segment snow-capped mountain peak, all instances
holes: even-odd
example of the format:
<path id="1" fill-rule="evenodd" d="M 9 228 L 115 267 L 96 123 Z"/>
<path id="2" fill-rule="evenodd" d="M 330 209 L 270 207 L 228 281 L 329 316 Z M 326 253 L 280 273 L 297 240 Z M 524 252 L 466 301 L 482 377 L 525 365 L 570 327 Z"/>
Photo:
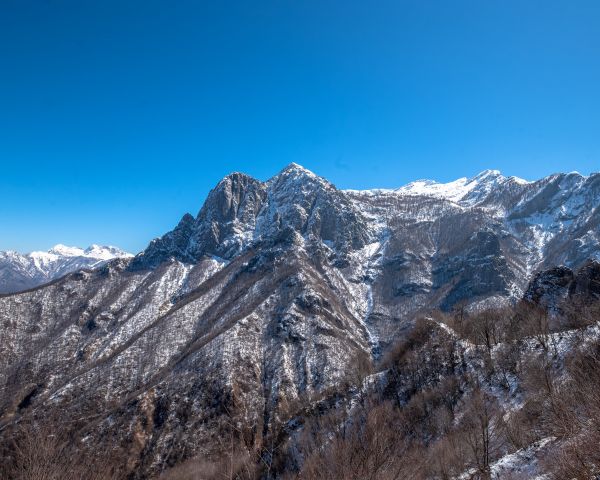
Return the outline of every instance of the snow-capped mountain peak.
<path id="1" fill-rule="evenodd" d="M 31 252 L 34 253 L 47 253 L 56 255 L 61 256 L 79 256 L 84 255 L 84 251 L 82 248 L 63 245 L 64 244 L 57 244 L 46 252 Z"/>
<path id="2" fill-rule="evenodd" d="M 420 195 L 446 199 L 458 203 L 467 199 L 467 197 L 473 197 L 472 193 L 477 192 L 476 199 L 479 199 L 508 179 L 497 170 L 485 170 L 471 178 L 463 177 L 447 183 L 443 183 L 431 180 L 417 180 L 395 190 L 396 193 L 403 195 Z M 515 177 L 509 177 L 519 183 L 527 183 L 526 181 Z M 473 204 L 473 198 L 468 202 Z"/>
<path id="3" fill-rule="evenodd" d="M 46 251 L 34 251 L 27 254 L 22 254 L 12 251 L 0 252 L 0 293 L 9 293 L 35 287 L 77 270 L 96 268 L 113 259 L 133 257 L 132 255 L 114 246 L 102 246 L 94 244 L 85 249 L 61 244 L 58 244 Z"/>
<path id="4" fill-rule="evenodd" d="M 131 257 L 132 255 L 115 246 L 103 246 L 95 244 L 92 244 L 82 252 L 84 256 L 107 260 L 118 257 Z"/>
<path id="5" fill-rule="evenodd" d="M 307 169 L 301 165 L 294 162 L 291 162 L 283 169 L 281 173 L 286 172 L 295 172 L 299 174 L 303 174 L 311 176 L 317 176 L 313 172 Z"/>
<path id="6" fill-rule="evenodd" d="M 486 169 L 481 172 L 472 178 L 472 180 L 476 180 L 480 181 L 484 179 L 493 178 L 504 178 L 504 177 L 499 170 L 493 169 Z"/>
<path id="7" fill-rule="evenodd" d="M 317 175 L 311 171 L 296 163 L 293 162 L 288 165 L 276 175 L 267 181 L 267 185 L 279 184 L 283 182 L 297 185 L 307 182 L 317 182 L 324 185 L 329 183 L 327 180 Z"/>
<path id="8" fill-rule="evenodd" d="M 494 191 L 498 191 L 498 187 L 511 185 L 524 186 L 534 183 L 515 176 L 506 177 L 499 170 L 487 169 L 472 177 L 462 177 L 446 183 L 428 179 L 417 180 L 395 189 L 391 189 L 345 190 L 346 192 L 363 196 L 391 195 L 412 196 L 422 196 L 443 199 L 469 207 L 482 202 L 488 194 Z"/>

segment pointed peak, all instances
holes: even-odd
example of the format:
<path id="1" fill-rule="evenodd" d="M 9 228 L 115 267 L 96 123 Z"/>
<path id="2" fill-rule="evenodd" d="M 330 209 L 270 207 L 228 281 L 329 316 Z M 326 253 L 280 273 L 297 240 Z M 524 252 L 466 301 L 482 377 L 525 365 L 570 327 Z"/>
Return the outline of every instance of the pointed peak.
<path id="1" fill-rule="evenodd" d="M 298 170 L 309 171 L 301 165 L 297 163 L 293 162 L 290 162 L 283 170 L 283 171 L 294 170 Z"/>
<path id="2" fill-rule="evenodd" d="M 277 174 L 269 179 L 266 183 L 267 187 L 271 187 L 279 184 L 279 186 L 293 184 L 297 185 L 312 184 L 318 183 L 324 185 L 329 183 L 327 180 L 319 176 L 307 169 L 296 163 L 292 162 L 285 167 Z"/>
<path id="3" fill-rule="evenodd" d="M 502 177 L 503 179 L 503 176 L 499 170 L 491 169 L 486 169 L 475 176 L 470 180 L 480 181 L 486 179 L 493 179 Z"/>
<path id="4" fill-rule="evenodd" d="M 259 182 L 255 178 L 243 172 L 237 171 L 230 173 L 224 177 L 218 182 L 217 186 L 241 181 L 246 182 Z"/>
<path id="5" fill-rule="evenodd" d="M 292 162 L 286 166 L 278 175 L 285 174 L 303 175 L 305 176 L 318 177 L 313 172 L 298 164 L 294 162 Z"/>
<path id="6" fill-rule="evenodd" d="M 189 223 L 194 221 L 194 217 L 188 212 L 186 212 L 181 219 L 179 223 L 182 224 Z"/>
<path id="7" fill-rule="evenodd" d="M 325 183 L 327 181 L 321 177 L 320 177 L 311 171 L 300 165 L 293 162 L 289 164 L 276 175 L 270 179 L 270 182 L 283 179 L 287 181 L 287 180 L 292 179 L 296 180 L 305 179 L 320 180 Z"/>
<path id="8" fill-rule="evenodd" d="M 238 192 L 249 188 L 254 189 L 262 188 L 263 182 L 262 182 L 247 174 L 239 172 L 233 172 L 222 178 L 209 193 L 207 199 L 202 208 L 204 208 L 218 199 L 224 196 L 229 197 L 232 191 L 236 191 Z M 189 219 L 182 218 L 182 221 L 188 222 Z"/>
<path id="9" fill-rule="evenodd" d="M 492 169 L 486 169 L 470 179 L 469 178 L 469 182 L 481 182 L 483 181 L 488 182 L 499 181 L 497 182 L 509 181 L 520 185 L 524 185 L 532 183 L 532 182 L 516 176 L 512 176 L 506 177 L 498 170 Z"/>
<path id="10" fill-rule="evenodd" d="M 181 230 L 190 228 L 194 224 L 195 220 L 194 216 L 187 212 L 182 216 L 182 217 L 178 223 L 175 228 L 175 230 Z"/>

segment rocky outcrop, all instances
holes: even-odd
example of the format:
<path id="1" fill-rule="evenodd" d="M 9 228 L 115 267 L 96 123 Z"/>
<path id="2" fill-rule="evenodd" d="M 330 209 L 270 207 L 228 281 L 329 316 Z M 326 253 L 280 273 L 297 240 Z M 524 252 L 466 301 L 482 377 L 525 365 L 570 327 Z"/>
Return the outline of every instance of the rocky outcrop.
<path id="1" fill-rule="evenodd" d="M 600 262 L 590 260 L 575 272 L 566 266 L 559 266 L 540 272 L 534 277 L 525 293 L 524 298 L 531 302 L 545 306 L 556 307 L 566 300 L 574 300 L 578 302 L 594 302 L 600 299 Z"/>

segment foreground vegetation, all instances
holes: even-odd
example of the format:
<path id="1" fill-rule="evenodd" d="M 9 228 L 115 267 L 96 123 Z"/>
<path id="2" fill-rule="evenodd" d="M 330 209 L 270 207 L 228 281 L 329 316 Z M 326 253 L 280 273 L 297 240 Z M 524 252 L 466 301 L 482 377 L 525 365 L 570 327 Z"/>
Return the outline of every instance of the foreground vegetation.
<path id="1" fill-rule="evenodd" d="M 600 331 L 600 308 L 597 303 L 571 303 L 551 311 L 526 303 L 504 309 L 470 313 L 459 307 L 451 314 L 436 312 L 418 319 L 409 335 L 388 349 L 386 354 L 374 366 L 365 358 L 357 358 L 352 372 L 334 389 L 287 402 L 269 424 L 248 423 L 242 391 L 210 391 L 216 403 L 213 424 L 215 444 L 207 454 L 190 453 L 161 466 L 155 476 L 165 480 L 234 478 L 337 479 L 361 478 L 376 479 L 530 478 L 533 472 L 547 473 L 550 478 L 596 478 L 600 473 Z M 126 452 L 132 445 L 89 446 L 77 436 L 78 428 L 86 419 L 46 418 L 40 415 L 3 426 L 1 452 L 0 478 L 19 480 L 47 480 L 140 478 Z"/>

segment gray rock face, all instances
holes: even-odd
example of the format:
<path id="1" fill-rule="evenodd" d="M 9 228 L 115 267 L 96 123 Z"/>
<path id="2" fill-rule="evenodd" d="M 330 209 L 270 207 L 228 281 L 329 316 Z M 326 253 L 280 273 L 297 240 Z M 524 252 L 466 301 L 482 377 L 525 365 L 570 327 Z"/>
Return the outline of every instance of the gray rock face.
<path id="1" fill-rule="evenodd" d="M 144 268 L 153 267 L 170 258 L 193 263 L 206 254 L 228 259 L 240 252 L 245 242 L 251 239 L 251 233 L 255 225 L 257 215 L 261 208 L 266 196 L 266 189 L 262 183 L 242 173 L 233 173 L 226 177 L 210 192 L 206 201 L 196 218 L 187 213 L 174 230 L 157 239 L 153 240 L 147 249 L 135 259 L 132 268 Z"/>
<path id="2" fill-rule="evenodd" d="M 571 269 L 565 266 L 559 266 L 537 273 L 529 285 L 525 293 L 524 298 L 529 301 L 536 304 L 542 304 L 550 307 L 554 307 L 563 300 L 567 298 L 570 288 L 574 284 L 575 276 Z"/>
<path id="3" fill-rule="evenodd" d="M 600 262 L 590 260 L 575 272 L 566 266 L 559 266 L 537 273 L 526 290 L 524 297 L 528 301 L 548 307 L 556 308 L 567 299 L 575 300 L 581 302 L 600 301 Z"/>
<path id="4" fill-rule="evenodd" d="M 446 185 L 419 181 L 395 191 L 343 191 L 294 163 L 265 183 L 239 173 L 227 176 L 212 190 L 197 216 L 185 215 L 174 230 L 155 240 L 136 258 L 115 260 L 97 270 L 72 273 L 51 284 L 25 293 L 0 297 L 0 385 L 5 385 L 0 414 L 2 424 L 41 412 L 58 411 L 73 418 L 89 418 L 76 433 L 93 447 L 117 440 L 141 477 L 191 454 L 210 453 L 227 405 L 234 405 L 247 422 L 255 426 L 256 437 L 284 417 L 295 400 L 312 397 L 339 383 L 361 360 L 377 357 L 393 339 L 403 335 L 419 312 L 433 308 L 449 309 L 463 302 L 474 308 L 518 300 L 536 271 L 562 263 L 575 270 L 600 254 L 599 230 L 600 176 L 558 175 L 530 183 L 491 171 Z M 595 292 L 597 277 L 589 274 L 589 289 Z"/>

